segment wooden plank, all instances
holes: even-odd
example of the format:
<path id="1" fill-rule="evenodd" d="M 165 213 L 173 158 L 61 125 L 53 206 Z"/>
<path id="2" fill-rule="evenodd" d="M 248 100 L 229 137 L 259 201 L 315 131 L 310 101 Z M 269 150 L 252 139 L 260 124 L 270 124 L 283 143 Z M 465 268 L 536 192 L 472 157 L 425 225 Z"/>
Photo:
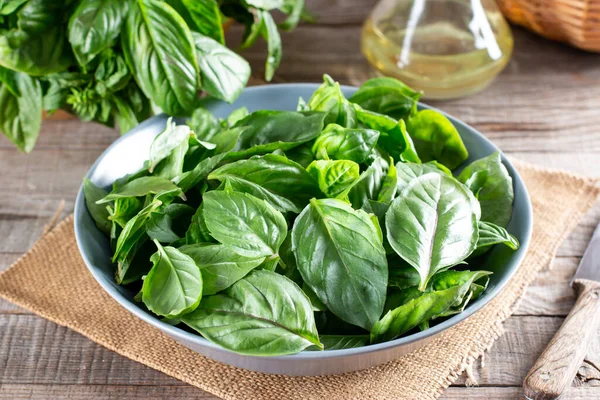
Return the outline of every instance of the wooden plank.
<path id="1" fill-rule="evenodd" d="M 0 299 L 0 314 L 18 314 L 29 313 L 28 311 L 24 310 L 17 306 L 7 301 Z M 14 263 L 18 259 L 20 255 L 12 253 L 0 253 L 0 272 L 4 270 Z"/>
<path id="2" fill-rule="evenodd" d="M 46 400 L 50 398 L 56 400 L 152 400 L 175 399 L 204 400 L 218 400 L 220 399 L 191 386 L 142 386 L 80 385 L 38 385 L 0 384 L 0 399 L 11 400 L 21 399 L 40 400 Z M 523 399 L 522 387 L 473 387 L 467 388 L 449 387 L 440 398 L 440 400 L 519 400 Z M 570 388 L 563 399 L 568 400 L 586 400 L 600 398 L 600 388 L 590 387 L 583 388 Z"/>
<path id="3" fill-rule="evenodd" d="M 56 385 L 52 384 L 42 385 L 0 384 L 0 399 L 11 400 L 21 399 L 38 400 L 45 400 L 49 399 L 58 400 L 152 400 L 177 399 L 200 400 L 218 400 L 220 399 L 192 386 L 142 386 L 130 385 L 124 386 L 102 385 Z"/>
<path id="4" fill-rule="evenodd" d="M 440 398 L 440 400 L 463 400 L 467 399 L 472 400 L 520 400 L 524 399 L 522 387 L 473 387 L 467 388 L 449 387 Z M 568 389 L 563 398 L 566 400 L 587 400 L 600 398 L 600 388 L 593 387 L 577 388 L 571 388 Z"/>
<path id="5" fill-rule="evenodd" d="M 183 385 L 183 383 L 103 348 L 69 329 L 31 315 L 0 315 L 0 366 L 0 384 L 38 385 L 55 383 L 65 385 L 85 384 L 130 385 Z M 484 368 L 476 362 L 473 372 L 479 384 L 487 386 L 519 386 L 527 372 L 562 322 L 564 318 L 556 317 L 513 316 L 505 324 L 506 332 L 494 345 L 487 355 Z M 600 331 L 595 337 L 587 359 L 586 367 L 582 368 L 575 384 L 583 386 L 595 386 L 599 384 L 599 371 L 594 366 L 600 362 Z M 464 385 L 465 378 L 461 377 L 454 385 Z"/>

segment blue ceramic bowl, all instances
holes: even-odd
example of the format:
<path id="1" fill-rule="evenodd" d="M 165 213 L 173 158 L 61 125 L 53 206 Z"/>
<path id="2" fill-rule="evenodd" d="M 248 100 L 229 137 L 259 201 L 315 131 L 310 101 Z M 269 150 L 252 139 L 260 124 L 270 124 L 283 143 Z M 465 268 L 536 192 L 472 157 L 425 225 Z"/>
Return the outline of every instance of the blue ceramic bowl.
<path id="1" fill-rule="evenodd" d="M 334 374 L 357 370 L 384 363 L 421 347 L 441 332 L 466 319 L 492 300 L 507 283 L 517 270 L 528 248 L 532 229 L 532 209 L 527 190 L 521 178 L 509 160 L 503 157 L 503 161 L 514 181 L 515 198 L 513 217 L 507 229 L 522 243 L 519 250 L 511 251 L 504 246 L 497 246 L 489 253 L 485 267 L 493 272 L 488 288 L 481 297 L 467 307 L 465 311 L 423 331 L 388 342 L 359 348 L 318 352 L 310 351 L 288 356 L 262 357 L 240 355 L 220 347 L 199 336 L 163 322 L 133 301 L 134 293 L 116 284 L 114 280 L 114 267 L 111 263 L 111 251 L 108 240 L 97 228 L 86 207 L 82 187 L 76 200 L 74 224 L 77 242 L 83 259 L 94 277 L 109 295 L 130 312 L 189 348 L 212 359 L 240 367 L 262 372 L 292 375 L 315 375 Z M 86 175 L 96 185 L 107 188 L 119 177 L 139 170 L 149 155 L 149 149 L 154 137 L 164 129 L 167 116 L 159 115 L 144 122 L 116 141 L 101 155 Z M 266 109 L 275 110 L 295 110 L 298 98 L 308 99 L 317 88 L 318 84 L 282 84 L 247 88 L 233 105 L 215 101 L 207 106 L 217 117 L 225 117 L 234 109 L 244 106 L 253 111 Z M 469 162 L 486 156 L 498 150 L 496 146 L 473 128 L 447 115 L 458 130 L 469 152 Z M 344 94 L 349 97 L 357 89 L 352 87 L 342 87 Z M 420 108 L 431 108 L 421 103 Z"/>

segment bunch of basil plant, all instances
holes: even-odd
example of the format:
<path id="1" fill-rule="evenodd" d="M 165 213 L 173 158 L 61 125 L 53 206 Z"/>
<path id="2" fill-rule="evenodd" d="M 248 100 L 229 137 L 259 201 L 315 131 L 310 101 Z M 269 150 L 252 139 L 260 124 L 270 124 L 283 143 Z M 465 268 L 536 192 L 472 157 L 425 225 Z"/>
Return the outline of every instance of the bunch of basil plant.
<path id="1" fill-rule="evenodd" d="M 172 115 L 190 115 L 198 106 L 200 91 L 229 102 L 233 101 L 246 85 L 250 75 L 250 66 L 244 59 L 226 47 L 223 26 L 224 20 L 235 20 L 246 26 L 242 48 L 250 47 L 260 36 L 267 40 L 266 80 L 270 80 L 281 60 L 281 41 L 278 29 L 292 30 L 302 18 L 310 18 L 304 9 L 304 0 L 2 0 L 0 7 L 0 129 L 21 151 L 30 152 L 34 147 L 40 130 L 43 109 L 50 113 L 62 108 L 86 121 L 95 121 L 111 126 L 117 125 L 123 134 L 154 113 L 163 111 Z M 277 9 L 289 16 L 278 27 L 270 13 Z"/>
<path id="2" fill-rule="evenodd" d="M 367 82 L 348 100 L 329 76 L 307 102 L 300 99 L 297 111 L 258 111 L 250 114 L 244 109 L 235 110 L 226 120 L 218 120 L 206 110 L 197 110 L 186 126 L 168 122 L 165 131 L 156 137 L 143 170 L 115 182 L 109 193 L 86 180 L 84 187 L 88 208 L 98 227 L 111 239 L 117 282 L 139 292 L 138 298 L 150 311 L 172 323 L 185 325 L 209 340 L 238 353 L 254 355 L 283 355 L 305 350 L 350 348 L 385 341 L 428 327 L 430 323 L 461 312 L 485 290 L 489 278 L 484 253 L 498 243 L 517 250 L 519 242 L 505 230 L 512 213 L 513 185 L 498 152 L 468 165 L 457 177 L 450 172 L 467 160 L 468 153 L 454 125 L 439 112 L 415 109 L 419 95 L 397 80 L 378 77 Z"/>

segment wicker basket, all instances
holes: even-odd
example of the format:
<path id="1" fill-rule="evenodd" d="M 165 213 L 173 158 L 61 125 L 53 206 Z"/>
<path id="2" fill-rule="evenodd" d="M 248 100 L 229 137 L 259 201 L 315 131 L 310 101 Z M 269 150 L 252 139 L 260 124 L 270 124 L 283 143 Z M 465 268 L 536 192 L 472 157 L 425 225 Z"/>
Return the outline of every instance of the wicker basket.
<path id="1" fill-rule="evenodd" d="M 600 52 L 600 0 L 496 0 L 506 18 L 516 24 L 522 25 L 548 38 L 568 43 L 585 50 Z"/>

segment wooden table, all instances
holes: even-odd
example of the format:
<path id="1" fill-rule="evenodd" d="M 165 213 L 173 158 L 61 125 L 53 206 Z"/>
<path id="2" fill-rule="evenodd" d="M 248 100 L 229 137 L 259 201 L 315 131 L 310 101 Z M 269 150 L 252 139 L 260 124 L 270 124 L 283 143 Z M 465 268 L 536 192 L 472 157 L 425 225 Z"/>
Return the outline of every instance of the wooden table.
<path id="1" fill-rule="evenodd" d="M 479 129 L 508 154 L 546 167 L 563 168 L 586 176 L 600 176 L 600 55 L 586 53 L 542 39 L 515 27 L 516 47 L 512 61 L 496 82 L 483 93 L 461 100 L 434 103 L 439 107 Z M 216 399 L 211 395 L 107 350 L 80 335 L 0 300 L 0 399 L 30 398 L 41 399 L 117 399 Z M 64 216 L 73 210 L 75 196 L 84 175 L 95 159 L 117 136 L 116 132 L 100 125 L 72 120 L 45 121 L 36 150 L 30 155 L 19 154 L 7 140 L 0 138 L 0 165 L 2 189 L 0 193 L 0 270 L 9 266 L 36 241 L 64 198 L 65 204 Z M 485 357 L 485 365 L 476 364 L 473 374 L 480 386 L 466 388 L 463 376 L 444 393 L 442 399 L 518 399 L 524 376 L 563 320 L 575 299 L 568 285 L 594 228 L 600 218 L 600 206 L 596 206 L 561 247 L 551 269 L 540 274 L 504 326 L 506 331 Z M 295 32 L 284 35 L 284 59 L 275 81 L 320 81 L 324 71 L 343 83 L 359 84 L 370 75 L 369 68 L 359 51 L 360 25 L 375 1 L 371 0 L 310 1 L 323 21 L 313 26 L 302 25 Z M 566 398 L 573 399 L 600 399 L 600 333 Z M 264 46 L 245 52 L 258 75 L 263 70 Z M 230 33 L 237 36 L 240 30 L 234 27 Z"/>

